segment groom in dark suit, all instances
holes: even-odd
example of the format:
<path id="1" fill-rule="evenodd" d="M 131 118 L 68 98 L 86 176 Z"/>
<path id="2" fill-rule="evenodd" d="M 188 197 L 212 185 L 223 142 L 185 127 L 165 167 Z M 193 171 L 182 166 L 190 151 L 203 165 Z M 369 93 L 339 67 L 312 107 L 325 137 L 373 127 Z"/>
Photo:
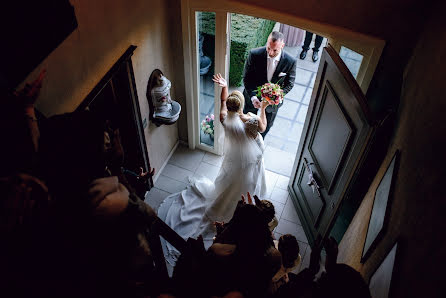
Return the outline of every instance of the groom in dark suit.
<path id="1" fill-rule="evenodd" d="M 243 82 L 245 88 L 243 93 L 245 97 L 245 102 L 244 113 L 252 112 L 257 115 L 257 109 L 260 108 L 260 100 L 256 95 L 256 88 L 268 82 L 275 83 L 279 83 L 285 95 L 293 88 L 295 79 L 296 69 L 296 60 L 283 50 L 284 44 L 284 37 L 282 33 L 274 31 L 269 35 L 266 47 L 255 48 L 251 50 L 245 65 Z M 267 125 L 266 129 L 262 134 L 263 138 L 267 134 L 274 122 L 278 109 L 282 106 L 283 102 L 277 106 L 279 107 L 267 106 L 266 111 Z"/>

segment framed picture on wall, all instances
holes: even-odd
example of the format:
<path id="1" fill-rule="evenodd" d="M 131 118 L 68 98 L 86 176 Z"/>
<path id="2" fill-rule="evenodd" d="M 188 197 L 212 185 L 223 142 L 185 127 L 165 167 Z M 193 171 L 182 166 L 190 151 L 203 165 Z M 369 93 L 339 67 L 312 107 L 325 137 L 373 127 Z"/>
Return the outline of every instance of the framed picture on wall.
<path id="1" fill-rule="evenodd" d="M 398 164 L 400 152 L 397 150 L 394 155 L 385 172 L 375 192 L 374 201 L 370 218 L 362 255 L 361 262 L 364 263 L 383 236 L 387 228 L 390 215 L 390 209 Z"/>
<path id="2" fill-rule="evenodd" d="M 369 286 L 371 297 L 378 297 L 383 298 L 388 297 L 391 289 L 392 281 L 392 277 L 395 273 L 394 267 L 397 254 L 398 247 L 398 243 L 395 243 L 391 250 L 386 256 L 382 262 L 378 267 L 371 277 L 369 281 Z"/>

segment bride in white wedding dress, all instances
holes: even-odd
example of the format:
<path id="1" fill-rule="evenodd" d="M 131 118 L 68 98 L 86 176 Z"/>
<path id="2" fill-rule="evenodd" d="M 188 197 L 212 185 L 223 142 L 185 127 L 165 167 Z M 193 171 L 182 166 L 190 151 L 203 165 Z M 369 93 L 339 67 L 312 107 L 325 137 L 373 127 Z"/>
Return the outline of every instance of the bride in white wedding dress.
<path id="1" fill-rule="evenodd" d="M 190 180 L 191 185 L 181 192 L 168 196 L 158 209 L 158 216 L 184 239 L 195 238 L 202 234 L 207 249 L 212 243 L 212 239 L 215 234 L 214 221 L 227 222 L 231 219 L 241 195 L 248 192 L 261 198 L 266 194 L 266 185 L 263 155 L 265 146 L 260 132 L 265 130 L 267 122 L 265 112 L 268 102 L 262 102 L 259 116 L 252 114 L 243 114 L 244 98 L 241 92 L 235 91 L 228 95 L 227 81 L 219 74 L 214 75 L 213 81 L 222 87 L 221 97 L 220 120 L 224 128 L 225 136 L 224 159 L 218 175 L 214 182 L 204 177 Z M 172 246 L 163 240 L 163 249 L 167 260 L 173 267 L 180 253 Z"/>

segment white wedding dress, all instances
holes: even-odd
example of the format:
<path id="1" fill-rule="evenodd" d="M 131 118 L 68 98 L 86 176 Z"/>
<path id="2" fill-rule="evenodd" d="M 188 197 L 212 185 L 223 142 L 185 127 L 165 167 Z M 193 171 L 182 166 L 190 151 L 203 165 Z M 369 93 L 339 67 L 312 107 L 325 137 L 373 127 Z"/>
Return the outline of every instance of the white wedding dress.
<path id="1" fill-rule="evenodd" d="M 258 130 L 258 116 L 251 114 L 251 118 L 244 123 L 236 112 L 228 112 L 228 116 L 224 119 L 223 124 L 225 135 L 224 159 L 218 175 L 214 182 L 204 177 L 197 179 L 190 179 L 190 186 L 181 192 L 168 196 L 158 209 L 158 216 L 184 239 L 193 238 L 203 235 L 206 249 L 212 244 L 212 240 L 215 235 L 214 221 L 220 221 L 227 222 L 231 219 L 241 195 L 249 192 L 253 195 L 257 195 L 262 199 L 266 192 L 266 183 L 263 157 L 264 145 L 263 139 Z M 164 253 L 167 261 L 174 267 L 180 253 L 171 245 L 162 239 Z"/>

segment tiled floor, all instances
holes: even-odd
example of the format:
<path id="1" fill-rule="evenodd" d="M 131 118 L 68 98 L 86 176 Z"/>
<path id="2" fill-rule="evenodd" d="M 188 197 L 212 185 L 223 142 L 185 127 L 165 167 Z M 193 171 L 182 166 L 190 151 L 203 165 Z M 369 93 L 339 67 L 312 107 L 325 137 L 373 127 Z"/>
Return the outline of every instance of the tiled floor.
<path id="1" fill-rule="evenodd" d="M 191 150 L 184 146 L 180 145 L 170 159 L 155 183 L 155 187 L 146 195 L 145 201 L 156 210 L 162 202 L 169 194 L 181 191 L 187 187 L 188 177 L 203 175 L 213 180 L 217 175 L 223 159 L 224 158 L 219 156 L 199 150 Z M 306 237 L 287 190 L 289 179 L 288 177 L 266 170 L 268 193 L 264 199 L 268 199 L 272 201 L 276 210 L 276 216 L 279 221 L 279 224 L 273 233 L 277 239 L 282 235 L 288 233 L 294 235 L 298 239 L 300 247 L 300 253 L 303 259 L 302 265 L 297 268 L 296 273 L 303 265 L 305 269 L 308 265 L 310 251 Z"/>

